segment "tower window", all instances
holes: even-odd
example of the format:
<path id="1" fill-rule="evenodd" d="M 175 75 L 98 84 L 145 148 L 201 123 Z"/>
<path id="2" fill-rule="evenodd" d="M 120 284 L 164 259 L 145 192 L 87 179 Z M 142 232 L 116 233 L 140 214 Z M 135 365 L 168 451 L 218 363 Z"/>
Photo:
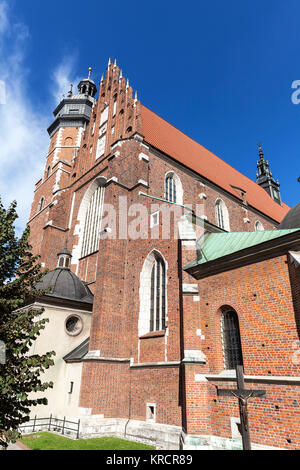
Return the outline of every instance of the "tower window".
<path id="1" fill-rule="evenodd" d="M 39 204 L 38 205 L 38 212 L 42 211 L 42 210 L 44 206 L 44 200 L 45 200 L 43 196 L 40 200 Z"/>
<path id="2" fill-rule="evenodd" d="M 225 310 L 222 314 L 221 318 L 221 322 L 223 345 L 223 350 L 225 366 L 225 369 L 235 369 L 237 365 L 243 365 L 241 342 L 238 317 L 235 311 L 231 310 Z"/>

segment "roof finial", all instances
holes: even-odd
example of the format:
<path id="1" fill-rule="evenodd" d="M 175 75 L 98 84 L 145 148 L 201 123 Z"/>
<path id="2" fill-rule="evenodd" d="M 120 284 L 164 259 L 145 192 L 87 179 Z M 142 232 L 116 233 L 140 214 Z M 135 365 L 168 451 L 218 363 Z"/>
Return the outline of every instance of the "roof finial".
<path id="1" fill-rule="evenodd" d="M 108 64 L 108 68 L 111 63 L 111 58 L 109 56 Z"/>
<path id="2" fill-rule="evenodd" d="M 262 148 L 262 143 L 260 142 L 258 143 L 259 153 L 259 157 L 262 159 L 264 159 L 264 154 Z"/>
<path id="3" fill-rule="evenodd" d="M 114 61 L 114 69 L 116 67 L 117 63 L 116 58 Z"/>
<path id="4" fill-rule="evenodd" d="M 136 105 L 138 98 L 137 89 L 135 92 L 134 104 Z"/>
<path id="5" fill-rule="evenodd" d="M 129 79 L 127 77 L 126 87 L 126 91 L 129 87 Z"/>
<path id="6" fill-rule="evenodd" d="M 68 97 L 71 97 L 73 93 L 72 92 L 73 88 L 73 84 L 71 82 L 70 87 L 70 89 L 68 93 Z"/>
<path id="7" fill-rule="evenodd" d="M 89 70 L 88 80 L 89 79 L 90 80 L 91 73 L 92 69 L 90 66 L 88 70 Z"/>
<path id="8" fill-rule="evenodd" d="M 122 70 L 120 70 L 119 81 L 121 81 L 122 77 Z"/>
<path id="9" fill-rule="evenodd" d="M 104 73 L 102 73 L 101 78 L 100 84 L 101 83 L 102 83 L 104 79 Z"/>

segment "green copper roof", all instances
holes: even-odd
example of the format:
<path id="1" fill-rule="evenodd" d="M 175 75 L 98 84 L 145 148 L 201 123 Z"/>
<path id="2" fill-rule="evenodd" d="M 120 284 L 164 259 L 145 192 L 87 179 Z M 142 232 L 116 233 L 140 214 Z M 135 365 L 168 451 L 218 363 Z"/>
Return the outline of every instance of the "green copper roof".
<path id="1" fill-rule="evenodd" d="M 299 231 L 300 233 L 300 229 L 288 229 L 284 230 L 259 231 L 251 232 L 240 232 L 218 233 L 205 233 L 202 245 L 201 244 L 201 238 L 198 244 L 200 251 L 201 259 L 193 261 L 184 267 L 184 270 L 195 266 L 200 265 L 248 248 L 274 239 L 279 238 L 291 233 Z"/>

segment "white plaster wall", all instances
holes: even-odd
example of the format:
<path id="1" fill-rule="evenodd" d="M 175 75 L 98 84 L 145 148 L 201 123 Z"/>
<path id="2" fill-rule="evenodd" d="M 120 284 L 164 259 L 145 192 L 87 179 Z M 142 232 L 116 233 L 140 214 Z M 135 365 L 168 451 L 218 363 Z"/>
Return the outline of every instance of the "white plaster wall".
<path id="1" fill-rule="evenodd" d="M 44 306 L 45 310 L 40 318 L 48 318 L 49 322 L 39 336 L 30 351 L 31 354 L 42 354 L 54 350 L 57 356 L 54 357 L 55 365 L 49 368 L 42 376 L 42 381 L 53 381 L 54 385 L 54 389 L 48 389 L 44 392 L 40 394 L 31 394 L 35 398 L 41 396 L 48 398 L 48 406 L 40 405 L 33 407 L 30 416 L 45 417 L 49 417 L 51 413 L 55 416 L 61 415 L 71 417 L 78 415 L 78 403 L 80 387 L 82 367 L 82 363 L 75 363 L 67 364 L 63 359 L 64 356 L 83 342 L 90 335 L 91 313 L 67 308 L 50 306 Z M 76 336 L 69 336 L 65 330 L 65 320 L 73 313 L 80 316 L 83 322 L 83 328 L 80 334 Z M 71 380 L 74 384 L 72 394 L 69 394 Z"/>

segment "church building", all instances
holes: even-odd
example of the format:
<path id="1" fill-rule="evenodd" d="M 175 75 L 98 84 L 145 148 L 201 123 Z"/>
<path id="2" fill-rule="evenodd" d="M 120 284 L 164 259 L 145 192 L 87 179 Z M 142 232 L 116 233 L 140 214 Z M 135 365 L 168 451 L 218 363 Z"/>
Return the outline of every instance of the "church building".
<path id="1" fill-rule="evenodd" d="M 240 418 L 238 400 L 218 395 L 218 389 L 236 389 L 235 366 L 243 365 L 247 389 L 266 391 L 263 397 L 252 397 L 248 404 L 250 435 L 253 449 L 300 449 L 300 204 L 291 210 L 283 201 L 279 183 L 273 176 L 260 144 L 255 183 L 143 105 L 117 65 L 110 61 L 97 89 L 90 75 L 79 83 L 77 93 L 71 89 L 54 110 L 53 121 L 48 129 L 50 142 L 43 173 L 36 184 L 29 222 L 33 252 L 40 255 L 42 266 L 50 271 L 43 278 L 41 287 L 50 290 L 34 304 L 45 309 L 43 315 L 50 321 L 32 347 L 32 354 L 56 350 L 55 364 L 45 375 L 45 379 L 54 381 L 54 389 L 45 391 L 49 404 L 33 409 L 32 416 L 80 419 L 80 437 L 113 436 L 149 443 L 161 449 L 241 449 Z"/>

